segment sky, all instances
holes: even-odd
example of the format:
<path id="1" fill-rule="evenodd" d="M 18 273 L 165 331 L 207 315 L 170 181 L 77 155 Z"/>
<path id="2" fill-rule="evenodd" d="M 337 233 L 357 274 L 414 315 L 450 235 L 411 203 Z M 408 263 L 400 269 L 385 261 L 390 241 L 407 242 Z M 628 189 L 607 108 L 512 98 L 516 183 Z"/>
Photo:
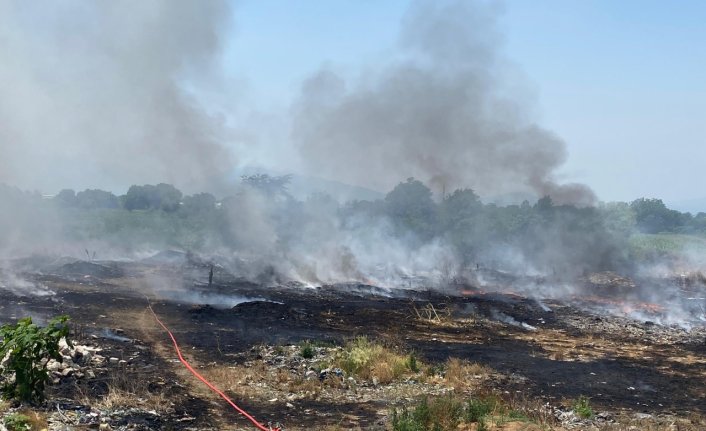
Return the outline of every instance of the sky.
<path id="1" fill-rule="evenodd" d="M 666 202 L 686 208 L 689 202 L 706 197 L 699 182 L 706 157 L 706 82 L 703 77 L 706 64 L 706 2 L 507 0 L 497 4 L 502 41 L 500 49 L 506 61 L 513 64 L 514 96 L 530 101 L 534 120 L 566 141 L 569 157 L 559 172 L 561 181 L 588 183 L 602 201 L 631 200 L 642 196 L 663 198 Z M 238 85 L 237 105 L 232 109 L 255 108 L 263 112 L 287 109 L 303 82 L 314 70 L 325 66 L 343 74 L 355 74 L 394 55 L 401 21 L 410 3 L 406 1 L 305 1 L 243 0 L 233 10 L 233 25 L 225 44 L 223 63 L 227 78 Z"/>

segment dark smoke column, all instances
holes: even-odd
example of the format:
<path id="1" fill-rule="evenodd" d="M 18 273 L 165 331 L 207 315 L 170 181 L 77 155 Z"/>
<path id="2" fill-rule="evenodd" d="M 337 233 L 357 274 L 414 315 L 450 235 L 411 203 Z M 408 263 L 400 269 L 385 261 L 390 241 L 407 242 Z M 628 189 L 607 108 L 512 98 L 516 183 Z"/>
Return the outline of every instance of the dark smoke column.
<path id="1" fill-rule="evenodd" d="M 557 203 L 591 204 L 596 197 L 588 187 L 576 184 L 558 184 L 554 179 L 554 172 L 566 159 L 566 147 L 558 137 L 528 120 L 528 109 L 519 101 L 507 96 L 507 87 L 501 78 L 508 68 L 499 56 L 500 37 L 495 25 L 498 13 L 496 7 L 483 2 L 416 2 L 403 20 L 398 54 L 403 60 L 382 65 L 352 85 L 330 70 L 321 70 L 305 82 L 295 108 L 293 137 L 308 167 L 328 177 L 381 190 L 388 190 L 400 180 L 412 176 L 428 183 L 439 191 L 470 186 L 485 195 L 519 192 L 532 193 L 538 197 L 550 194 Z"/>

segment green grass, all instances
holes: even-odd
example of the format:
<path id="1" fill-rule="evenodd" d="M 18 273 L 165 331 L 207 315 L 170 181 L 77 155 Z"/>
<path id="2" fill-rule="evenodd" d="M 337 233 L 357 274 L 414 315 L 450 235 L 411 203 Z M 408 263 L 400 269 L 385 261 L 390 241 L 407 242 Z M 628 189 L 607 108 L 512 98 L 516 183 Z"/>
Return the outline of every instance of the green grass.
<path id="1" fill-rule="evenodd" d="M 169 213 L 162 211 L 141 210 L 129 211 L 122 209 L 62 209 L 63 229 L 65 235 L 68 239 L 83 240 L 100 239 L 113 245 L 132 246 L 146 244 L 155 245 L 163 247 L 190 248 L 196 248 L 213 243 L 217 244 L 222 235 L 220 231 L 223 221 L 219 219 L 219 213 L 215 212 L 191 216 L 177 212 Z"/>
<path id="2" fill-rule="evenodd" d="M 647 260 L 653 258 L 668 256 L 678 257 L 688 252 L 693 252 L 702 254 L 706 253 L 706 238 L 695 235 L 673 234 L 662 233 L 664 234 L 636 234 L 631 236 L 629 240 L 630 255 L 638 261 Z"/>
<path id="3" fill-rule="evenodd" d="M 487 430 L 489 421 L 503 422 L 510 420 L 528 422 L 528 417 L 513 411 L 508 412 L 499 399 L 492 396 L 479 398 L 472 398 L 465 401 L 461 398 L 453 395 L 446 395 L 431 399 L 424 397 L 413 409 L 404 408 L 400 411 L 393 409 L 392 414 L 392 431 L 453 431 L 458 430 L 460 425 L 476 424 L 476 430 Z"/>

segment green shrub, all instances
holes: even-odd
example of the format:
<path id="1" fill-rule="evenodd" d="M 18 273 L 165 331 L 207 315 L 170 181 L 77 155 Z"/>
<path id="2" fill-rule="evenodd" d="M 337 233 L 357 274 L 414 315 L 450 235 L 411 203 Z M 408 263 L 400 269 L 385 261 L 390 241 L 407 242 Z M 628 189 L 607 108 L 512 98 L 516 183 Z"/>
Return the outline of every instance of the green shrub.
<path id="1" fill-rule="evenodd" d="M 480 428 L 480 425 L 483 421 L 484 417 L 492 413 L 496 408 L 498 403 L 496 399 L 492 398 L 481 399 L 477 398 L 476 399 L 472 398 L 467 403 L 465 413 L 465 418 L 467 422 L 472 423 L 478 422 Z"/>
<path id="2" fill-rule="evenodd" d="M 425 431 L 429 430 L 429 425 L 431 421 L 431 414 L 427 398 L 423 398 L 419 405 L 418 405 L 411 411 L 404 407 L 401 413 L 398 414 L 397 409 L 393 409 L 392 422 L 393 431 Z"/>
<path id="3" fill-rule="evenodd" d="M 574 403 L 573 407 L 573 411 L 580 417 L 586 419 L 590 418 L 594 416 L 594 412 L 591 406 L 590 407 L 590 402 L 588 398 L 584 396 L 580 396 Z"/>
<path id="4" fill-rule="evenodd" d="M 28 431 L 32 428 L 31 424 L 31 420 L 28 416 L 18 413 L 13 413 L 6 416 L 3 422 L 8 431 Z"/>
<path id="5" fill-rule="evenodd" d="M 0 389 L 5 397 L 9 399 L 15 399 L 26 402 L 34 403 L 42 401 L 44 397 L 44 390 L 46 383 L 49 379 L 49 374 L 46 368 L 46 364 L 49 359 L 63 360 L 59 350 L 59 340 L 63 337 L 67 337 L 69 330 L 67 323 L 68 316 L 62 316 L 52 319 L 46 327 L 40 327 L 32 323 L 32 318 L 21 319 L 14 325 L 5 325 L 0 328 L 0 336 L 2 340 L 0 344 L 0 358 L 8 357 L 1 371 L 3 383 Z"/>
<path id="6" fill-rule="evenodd" d="M 313 345 L 309 342 L 307 341 L 300 344 L 300 355 L 302 358 L 309 359 L 313 358 L 315 354 L 315 351 Z"/>
<path id="7" fill-rule="evenodd" d="M 452 396 L 444 396 L 433 399 L 430 403 L 427 398 L 423 398 L 417 406 L 411 411 L 405 408 L 399 414 L 395 408 L 392 414 L 392 425 L 393 431 L 446 431 L 457 430 L 460 423 L 463 417 L 463 402 Z"/>
<path id="8" fill-rule="evenodd" d="M 356 338 L 348 344 L 341 359 L 341 368 L 349 374 L 358 374 L 365 369 L 371 366 L 372 362 L 382 353 L 382 347 L 370 342 L 364 335 Z"/>
<path id="9" fill-rule="evenodd" d="M 415 372 L 413 373 L 418 373 L 420 370 L 417 360 L 416 355 L 412 352 L 409 356 L 407 365 L 410 371 Z"/>

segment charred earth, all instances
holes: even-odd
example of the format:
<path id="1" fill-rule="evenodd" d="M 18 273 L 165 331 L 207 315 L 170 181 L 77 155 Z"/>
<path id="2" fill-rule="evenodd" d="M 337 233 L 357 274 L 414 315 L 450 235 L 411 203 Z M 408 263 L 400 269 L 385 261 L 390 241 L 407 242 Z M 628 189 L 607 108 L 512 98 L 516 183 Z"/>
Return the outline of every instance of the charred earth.
<path id="1" fill-rule="evenodd" d="M 249 425 L 181 366 L 167 336 L 147 309 L 148 301 L 180 342 L 189 362 L 262 422 L 283 425 L 285 429 L 393 429 L 393 412 L 418 405 L 423 399 L 495 399 L 497 404 L 483 426 L 496 429 L 704 429 L 706 409 L 706 329 L 703 322 L 703 283 L 697 277 L 651 280 L 630 279 L 613 274 L 588 274 L 575 281 L 596 294 L 557 299 L 528 297 L 526 286 L 557 282 L 544 279 L 529 280 L 486 270 L 483 285 L 469 283 L 440 290 L 385 288 L 354 283 L 313 286 L 279 280 L 258 283 L 242 280 L 216 263 L 213 284 L 207 282 L 212 262 L 171 251 L 140 261 L 96 262 L 36 257 L 5 263 L 0 285 L 0 319 L 4 324 L 29 315 L 38 323 L 58 314 L 70 315 L 75 348 L 63 348 L 64 363 L 51 365 L 52 380 L 46 405 L 31 408 L 4 403 L 3 416 L 29 411 L 40 429 L 208 430 L 247 429 Z M 647 282 L 678 284 L 686 310 L 680 321 L 668 317 L 664 305 L 652 304 L 640 295 L 640 285 Z M 577 399 L 590 401 L 590 415 L 577 411 Z M 370 353 L 373 363 L 356 362 L 357 355 Z M 481 427 L 480 423 L 460 421 L 473 430 Z"/>

